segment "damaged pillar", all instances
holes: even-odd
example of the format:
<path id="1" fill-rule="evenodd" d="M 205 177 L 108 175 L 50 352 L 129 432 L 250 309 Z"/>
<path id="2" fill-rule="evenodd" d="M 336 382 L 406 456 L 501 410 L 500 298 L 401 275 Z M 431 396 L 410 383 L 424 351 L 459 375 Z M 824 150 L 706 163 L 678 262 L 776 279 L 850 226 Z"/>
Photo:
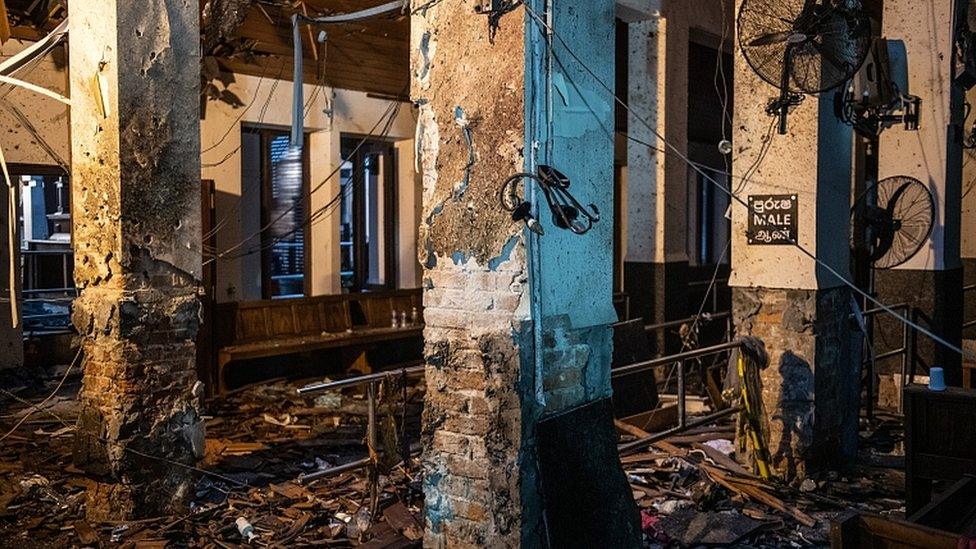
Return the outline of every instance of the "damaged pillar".
<path id="1" fill-rule="evenodd" d="M 850 290 L 835 276 L 790 242 L 794 241 L 838 273 L 849 279 L 849 227 L 852 130 L 834 116 L 831 93 L 808 97 L 790 113 L 788 134 L 773 136 L 769 150 L 748 182 L 737 182 L 742 188 L 736 196 L 751 205 L 752 211 L 740 202 L 733 205 L 732 258 L 733 315 L 737 336 L 752 336 L 764 341 L 771 361 L 761 375 L 764 424 L 775 473 L 790 480 L 804 476 L 808 470 L 848 464 L 856 456 L 860 378 L 858 337 L 851 329 L 852 298 Z M 779 91 L 762 81 L 737 50 L 735 61 L 735 95 L 753 99 L 737 104 L 734 125 L 734 163 L 738 172 L 757 161 L 771 120 L 765 111 L 766 99 L 777 96 Z M 790 236 L 769 238 L 755 212 L 773 212 L 784 226 L 794 226 Z"/>
<path id="2" fill-rule="evenodd" d="M 624 289 L 630 298 L 632 317 L 641 316 L 648 325 L 688 316 L 687 287 L 689 266 L 686 243 L 688 166 L 676 155 L 668 155 L 645 144 L 658 142 L 656 135 L 666 135 L 683 153 L 687 153 L 687 119 L 688 87 L 687 76 L 689 26 L 677 17 L 685 0 L 674 1 L 648 2 L 644 18 L 629 25 L 628 132 L 634 139 L 627 142 L 627 233 L 624 268 Z M 665 344 L 663 332 L 657 344 L 662 350 Z M 644 120 L 655 127 L 656 134 L 644 124 Z M 671 24 L 671 12 L 675 12 L 675 23 Z"/>
<path id="3" fill-rule="evenodd" d="M 879 146 L 879 178 L 911 176 L 929 187 L 935 204 L 933 228 L 928 241 L 911 259 L 893 269 L 876 271 L 875 279 L 877 295 L 886 303 L 908 303 L 915 311 L 917 321 L 954 345 L 959 345 L 961 339 L 963 270 L 960 255 L 962 149 L 961 145 L 964 91 L 954 80 L 956 9 L 967 3 L 954 0 L 935 0 L 924 2 L 909 0 L 886 0 L 884 4 L 884 36 L 902 43 L 907 54 L 908 92 L 921 98 L 918 131 L 908 132 L 897 125 L 881 134 Z M 921 372 L 932 366 L 942 366 L 945 370 L 947 384 L 961 386 L 961 358 L 959 354 L 935 343 L 923 335 L 918 338 L 917 355 Z M 877 324 L 877 341 L 900 342 L 902 326 L 896 320 L 881 318 Z M 890 383 L 890 378 L 882 378 L 882 383 Z"/>
<path id="4" fill-rule="evenodd" d="M 198 282 L 201 270 L 200 231 L 199 31 L 197 3 L 180 0 L 105 0 L 70 2 L 70 57 L 73 233 L 76 283 L 82 291 L 74 303 L 73 321 L 83 341 L 84 377 L 74 462 L 89 475 L 87 514 L 94 520 L 118 520 L 183 512 L 194 485 L 189 467 L 203 451 L 203 428 L 198 409 L 202 389 L 195 377 L 195 338 L 199 321 Z"/>
<path id="5" fill-rule="evenodd" d="M 541 450 L 554 450 L 538 427 L 555 413 L 576 414 L 582 405 L 608 403 L 613 321 L 612 284 L 613 141 L 605 131 L 613 125 L 612 96 L 554 39 L 555 57 L 548 57 L 545 29 L 529 10 L 546 19 L 543 0 L 531 0 L 497 18 L 476 13 L 476 0 L 437 3 L 415 0 L 412 24 L 412 96 L 420 107 L 418 135 L 423 179 L 423 220 L 420 232 L 426 328 L 427 389 L 423 422 L 426 547 L 537 547 L 565 532 L 553 519 L 613 532 L 598 532 L 603 546 L 640 546 L 638 513 L 618 463 L 611 415 L 588 435 L 590 444 L 573 444 L 564 461 L 582 464 L 572 453 L 599 450 L 612 452 L 612 458 L 598 462 L 604 475 L 598 494 L 622 494 L 623 507 L 590 505 L 586 520 L 572 513 L 549 515 L 544 523 L 543 488 L 564 485 L 539 465 Z M 579 236 L 555 226 L 538 186 L 526 181 L 527 196 L 545 232 L 543 237 L 529 231 L 499 204 L 503 181 L 516 172 L 534 172 L 538 164 L 554 165 L 572 180 L 570 190 L 583 205 L 594 203 L 605 216 L 588 233 Z M 604 82 L 613 82 L 614 3 L 610 0 L 555 2 L 554 30 Z M 593 501 L 579 493 L 547 502 L 551 505 Z M 601 434 L 610 444 L 599 446 Z"/>

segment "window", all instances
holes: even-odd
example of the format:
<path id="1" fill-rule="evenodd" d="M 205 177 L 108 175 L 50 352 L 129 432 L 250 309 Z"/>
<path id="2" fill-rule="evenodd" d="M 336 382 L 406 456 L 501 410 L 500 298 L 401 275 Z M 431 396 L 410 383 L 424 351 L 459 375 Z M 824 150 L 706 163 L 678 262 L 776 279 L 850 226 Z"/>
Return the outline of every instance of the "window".
<path id="1" fill-rule="evenodd" d="M 732 79 L 734 75 L 732 56 L 720 44 L 721 38 L 694 32 L 689 45 L 688 80 L 689 89 L 687 119 L 688 134 L 687 153 L 691 160 L 696 163 L 707 176 L 692 168 L 688 170 L 687 252 L 691 266 L 709 266 L 728 263 L 731 257 L 726 253 L 730 232 L 730 221 L 727 216 L 730 204 L 727 192 L 716 187 L 716 183 L 729 190 L 727 173 L 731 172 L 731 158 L 720 153 L 717 145 L 724 139 L 731 139 L 733 103 Z"/>
<path id="2" fill-rule="evenodd" d="M 24 329 L 31 332 L 68 329 L 70 325 L 70 307 L 75 294 L 73 275 L 73 255 L 71 245 L 70 189 L 67 176 L 60 169 L 43 166 L 15 166 L 10 166 L 11 176 L 19 185 L 19 221 L 21 281 Z"/>
<path id="3" fill-rule="evenodd" d="M 259 128 L 245 128 L 243 154 L 245 161 L 256 156 L 260 158 L 260 228 L 268 228 L 260 232 L 261 291 L 263 299 L 274 299 L 300 297 L 306 295 L 306 213 L 308 209 L 308 147 L 304 147 L 302 159 L 296 159 L 301 167 L 301 178 L 288 178 L 289 162 L 288 156 L 290 137 L 287 131 Z M 255 243 L 249 243 L 245 250 L 254 251 Z M 246 187 L 248 182 L 246 177 L 241 181 Z M 245 237 L 250 236 L 252 232 L 245 231 Z"/>
<path id="4" fill-rule="evenodd" d="M 688 199 L 690 224 L 689 229 L 688 253 L 692 265 L 711 265 L 730 263 L 730 256 L 725 252 L 730 236 L 730 221 L 727 217 L 730 201 L 728 195 L 713 183 L 717 183 L 728 190 L 728 179 L 724 171 L 701 167 L 701 171 L 710 178 L 689 166 L 689 195 Z"/>
<path id="5" fill-rule="evenodd" d="M 342 150 L 340 226 L 341 280 L 343 291 L 358 291 L 395 288 L 396 280 L 396 189 L 395 150 L 392 143 L 379 140 L 364 140 L 352 137 L 342 137 Z"/>

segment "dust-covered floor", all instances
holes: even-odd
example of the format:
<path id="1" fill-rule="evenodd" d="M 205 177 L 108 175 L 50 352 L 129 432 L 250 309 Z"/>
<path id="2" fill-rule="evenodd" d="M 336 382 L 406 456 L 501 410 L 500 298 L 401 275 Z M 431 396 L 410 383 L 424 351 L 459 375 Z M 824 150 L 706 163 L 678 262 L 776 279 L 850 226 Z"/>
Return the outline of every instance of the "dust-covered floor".
<path id="1" fill-rule="evenodd" d="M 0 445 L 0 540 L 22 547 L 119 546 L 126 547 L 228 547 L 241 545 L 247 536 L 252 546 L 301 546 L 306 545 L 392 547 L 418 546 L 422 533 L 419 517 L 422 501 L 418 460 L 401 461 L 410 446 L 399 442 L 417 440 L 422 393 L 395 376 L 381 388 L 378 410 L 379 437 L 393 450 L 378 449 L 379 463 L 393 464 L 376 476 L 376 499 L 372 494 L 373 479 L 364 469 L 302 484 L 300 476 L 366 457 L 365 430 L 368 404 L 357 389 L 300 397 L 295 390 L 305 383 L 278 381 L 254 387 L 208 402 L 206 457 L 198 466 L 196 492 L 188 514 L 113 524 L 88 523 L 84 517 L 85 476 L 70 462 L 80 376 L 71 374 L 56 395 L 38 406 L 61 381 L 63 368 L 50 372 L 44 381 L 6 380 L 0 393 L 2 433 L 9 433 Z"/>
<path id="2" fill-rule="evenodd" d="M 188 514 L 121 523 L 88 523 L 84 517 L 85 475 L 71 463 L 72 440 L 80 379 L 76 371 L 65 378 L 63 366 L 31 380 L 6 378 L 1 383 L 0 450 L 0 540 L 21 547 L 229 547 L 242 545 L 250 537 L 250 546 L 335 546 L 400 547 L 419 546 L 422 535 L 421 473 L 417 459 L 400 460 L 418 436 L 423 395 L 420 383 L 393 378 L 380 393 L 378 462 L 384 464 L 374 480 L 365 469 L 307 483 L 298 481 L 301 476 L 368 456 L 364 442 L 367 405 L 361 390 L 351 389 L 300 398 L 295 390 L 306 383 L 280 380 L 246 389 L 208 403 L 206 458 L 199 465 L 195 497 Z M 760 481 L 731 459 L 733 427 L 731 423 L 696 429 L 621 459 L 641 512 L 646 546 L 695 546 L 782 547 L 827 546 L 831 519 L 852 509 L 897 517 L 904 513 L 901 418 L 881 415 L 875 421 L 862 420 L 860 458 L 848 471 L 826 473 L 789 487 Z M 45 400 L 64 378 L 64 385 L 50 398 Z"/>

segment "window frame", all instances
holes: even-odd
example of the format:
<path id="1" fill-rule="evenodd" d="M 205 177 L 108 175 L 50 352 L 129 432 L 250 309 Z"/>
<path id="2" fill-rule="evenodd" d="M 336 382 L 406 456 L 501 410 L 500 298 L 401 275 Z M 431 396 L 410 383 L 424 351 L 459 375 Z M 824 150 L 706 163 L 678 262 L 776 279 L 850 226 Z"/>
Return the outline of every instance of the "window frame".
<path id="1" fill-rule="evenodd" d="M 352 134 L 342 133 L 340 141 L 341 161 L 352 163 L 353 205 L 352 235 L 353 249 L 353 284 L 351 288 L 343 288 L 343 291 L 353 293 L 396 289 L 398 285 L 399 215 L 398 208 L 399 198 L 398 194 L 399 182 L 397 151 L 393 141 Z M 365 242 L 366 226 L 365 211 L 366 199 L 364 163 L 365 157 L 371 154 L 380 154 L 384 158 L 383 175 L 384 218 L 383 222 L 385 271 L 383 284 L 370 284 L 368 271 L 360 268 L 367 263 L 368 249 Z M 339 265 L 341 269 L 341 248 Z M 350 156 L 354 150 L 356 155 Z"/>
<path id="2" fill-rule="evenodd" d="M 261 295 L 263 300 L 278 299 L 299 299 L 311 296 L 310 233 L 308 222 L 311 204 L 310 195 L 310 154 L 308 145 L 311 133 L 305 131 L 305 141 L 306 145 L 303 149 L 302 169 L 303 173 L 302 192 L 303 215 L 300 222 L 303 226 L 303 267 L 302 296 L 273 296 L 271 235 L 269 231 L 262 231 L 260 239 L 261 255 Z M 272 184 L 271 142 L 276 138 L 290 134 L 290 129 L 274 126 L 243 124 L 242 133 L 257 134 L 260 138 L 260 175 L 261 179 L 260 200 L 260 227 L 267 227 L 271 221 L 273 203 Z"/>

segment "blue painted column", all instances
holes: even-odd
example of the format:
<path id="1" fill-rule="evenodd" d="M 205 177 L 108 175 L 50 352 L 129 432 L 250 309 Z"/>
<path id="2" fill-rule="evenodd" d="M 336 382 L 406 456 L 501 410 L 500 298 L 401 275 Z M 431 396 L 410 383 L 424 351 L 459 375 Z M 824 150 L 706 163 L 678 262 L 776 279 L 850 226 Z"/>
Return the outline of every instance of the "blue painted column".
<path id="1" fill-rule="evenodd" d="M 541 420 L 609 397 L 612 347 L 613 205 L 613 98 L 614 56 L 614 4 L 611 0 L 565 1 L 532 0 L 497 19 L 497 28 L 491 29 L 489 17 L 475 13 L 476 1 L 429 3 L 415 0 L 412 24 L 412 97 L 419 106 L 418 144 L 424 183 L 420 245 L 424 269 L 427 382 L 423 430 L 426 508 L 426 547 L 457 545 L 542 546 L 547 534 L 543 527 L 544 502 L 539 472 L 537 426 Z M 529 231 L 498 204 L 502 183 L 520 171 L 534 172 L 540 163 L 553 166 L 571 178 L 571 191 L 582 205 L 595 204 L 603 216 L 585 236 L 556 227 L 538 187 L 530 183 L 528 197 L 546 233 L 543 237 Z M 621 473 L 615 460 L 608 460 L 607 469 Z"/>

